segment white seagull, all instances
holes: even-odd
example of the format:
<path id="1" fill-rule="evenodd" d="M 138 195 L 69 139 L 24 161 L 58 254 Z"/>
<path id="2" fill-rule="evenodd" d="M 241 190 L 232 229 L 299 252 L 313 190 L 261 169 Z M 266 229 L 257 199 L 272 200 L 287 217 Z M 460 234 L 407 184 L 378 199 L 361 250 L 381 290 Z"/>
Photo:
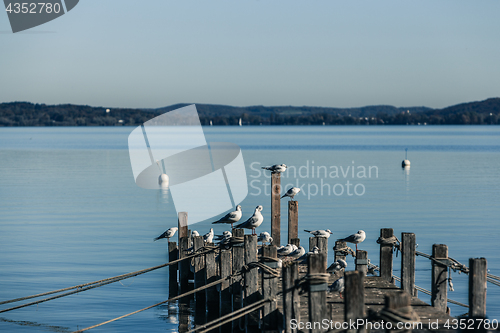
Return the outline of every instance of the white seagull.
<path id="1" fill-rule="evenodd" d="M 338 260 L 331 264 L 327 269 L 327 273 L 336 274 L 334 273 L 338 272 L 347 267 L 347 263 L 346 261 L 342 259 L 338 259 Z"/>
<path id="2" fill-rule="evenodd" d="M 271 171 L 273 173 L 283 173 L 285 170 L 286 172 L 287 166 L 284 164 L 278 164 L 280 165 L 275 165 L 263 167 L 261 168 L 263 169 Z"/>
<path id="3" fill-rule="evenodd" d="M 301 257 L 306 253 L 304 247 L 300 246 L 295 250 L 287 256 L 290 258 L 296 259 Z"/>
<path id="4" fill-rule="evenodd" d="M 344 279 L 345 278 L 341 277 L 339 279 L 332 283 L 333 284 L 329 286 L 329 291 L 332 292 L 339 292 L 339 295 L 342 299 L 342 292 L 343 292 L 345 288 Z"/>
<path id="5" fill-rule="evenodd" d="M 236 205 L 236 210 L 231 212 L 227 214 L 219 220 L 212 223 L 213 224 L 221 224 L 219 223 L 231 224 L 231 228 L 233 228 L 233 223 L 234 223 L 238 222 L 241 218 L 242 216 L 242 212 L 241 205 Z"/>
<path id="6" fill-rule="evenodd" d="M 209 232 L 203 236 L 205 243 L 211 243 L 213 239 L 214 235 L 214 232 L 212 227 Z"/>
<path id="7" fill-rule="evenodd" d="M 363 230 L 359 230 L 358 232 L 347 237 L 342 239 L 338 239 L 338 241 L 343 241 L 355 244 L 356 246 L 356 251 L 358 250 L 357 245 L 365 240 L 366 236 L 365 232 Z"/>
<path id="8" fill-rule="evenodd" d="M 278 255 L 286 256 L 293 252 L 295 249 L 294 250 L 294 245 L 290 244 L 288 244 L 277 250 Z"/>
<path id="9" fill-rule="evenodd" d="M 268 243 L 270 244 L 273 240 L 269 233 L 265 231 L 263 232 L 261 232 L 259 236 L 257 241 L 260 242 L 264 243 Z"/>
<path id="10" fill-rule="evenodd" d="M 215 240 L 219 241 L 224 239 L 232 237 L 232 235 L 231 231 L 224 231 L 222 235 L 215 235 Z"/>
<path id="11" fill-rule="evenodd" d="M 281 199 L 285 197 L 290 197 L 293 202 L 293 200 L 295 195 L 296 195 L 302 190 L 298 187 L 293 187 L 289 189 L 288 190 L 281 198 Z"/>
<path id="12" fill-rule="evenodd" d="M 192 230 L 191 233 L 191 237 L 200 236 L 198 231 L 194 230 Z"/>
<path id="13" fill-rule="evenodd" d="M 154 239 L 154 241 L 164 238 L 167 238 L 168 242 L 170 238 L 174 236 L 174 235 L 178 229 L 177 227 L 172 227 L 167 230 L 162 234 Z"/>
<path id="14" fill-rule="evenodd" d="M 234 227 L 237 228 L 241 228 L 252 229 L 252 234 L 256 236 L 255 229 L 256 228 L 262 224 L 263 220 L 263 216 L 261 213 L 263 206 L 260 205 L 255 208 L 255 211 L 253 215 L 246 221 Z"/>
<path id="15" fill-rule="evenodd" d="M 334 234 L 328 229 L 324 230 L 313 230 L 315 231 L 303 230 L 317 237 L 329 238 L 331 234 Z"/>

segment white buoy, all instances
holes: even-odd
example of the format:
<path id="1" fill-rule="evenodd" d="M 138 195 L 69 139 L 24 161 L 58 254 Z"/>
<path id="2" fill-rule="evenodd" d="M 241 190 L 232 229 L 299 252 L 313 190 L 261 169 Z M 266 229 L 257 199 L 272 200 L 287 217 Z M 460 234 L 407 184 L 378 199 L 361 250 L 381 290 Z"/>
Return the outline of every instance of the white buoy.
<path id="1" fill-rule="evenodd" d="M 169 178 L 167 174 L 163 173 L 163 171 L 160 165 L 160 161 L 157 160 L 156 163 L 158 166 L 160 171 L 160 175 L 158 179 L 158 182 L 161 187 L 164 188 L 169 186 Z"/>
<path id="2" fill-rule="evenodd" d="M 406 151 L 405 155 L 405 159 L 402 162 L 402 168 L 410 167 L 410 162 L 407 158 L 407 154 L 408 148 L 406 148 L 405 151 Z"/>

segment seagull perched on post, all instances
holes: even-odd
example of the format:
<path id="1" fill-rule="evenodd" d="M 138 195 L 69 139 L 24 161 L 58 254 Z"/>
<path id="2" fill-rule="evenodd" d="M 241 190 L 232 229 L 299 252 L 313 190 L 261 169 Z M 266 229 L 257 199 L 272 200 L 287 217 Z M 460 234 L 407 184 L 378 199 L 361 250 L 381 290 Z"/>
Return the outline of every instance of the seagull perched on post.
<path id="1" fill-rule="evenodd" d="M 285 170 L 286 172 L 287 166 L 284 164 L 278 164 L 280 165 L 275 165 L 263 167 L 261 168 L 263 169 L 271 171 L 273 173 L 283 173 Z"/>
<path id="2" fill-rule="evenodd" d="M 200 236 L 198 231 L 194 230 L 192 230 L 191 233 L 191 237 Z"/>
<path id="3" fill-rule="evenodd" d="M 255 227 L 256 228 L 262 224 L 263 220 L 263 216 L 261 213 L 263 206 L 260 205 L 255 208 L 255 211 L 253 215 L 246 221 L 234 227 L 237 228 L 241 228 L 252 229 L 252 235 L 256 235 L 255 231 Z"/>
<path id="4" fill-rule="evenodd" d="M 334 273 L 338 272 L 347 267 L 347 263 L 346 261 L 342 259 L 338 259 L 338 260 L 331 264 L 330 267 L 327 268 L 327 273 L 336 274 Z"/>
<path id="5" fill-rule="evenodd" d="M 289 258 L 296 259 L 301 257 L 306 253 L 304 247 L 300 246 L 297 249 L 288 255 Z"/>
<path id="6" fill-rule="evenodd" d="M 172 227 L 167 230 L 162 234 L 154 239 L 154 241 L 164 238 L 167 238 L 168 242 L 170 238 L 174 236 L 174 235 L 178 229 L 178 227 Z"/>
<path id="7" fill-rule="evenodd" d="M 223 240 L 223 239 L 232 237 L 232 235 L 231 231 L 224 231 L 222 235 L 215 235 L 216 238 L 214 239 L 217 241 Z"/>
<path id="8" fill-rule="evenodd" d="M 237 222 L 241 219 L 242 215 L 242 212 L 241 205 L 236 205 L 236 210 L 231 212 L 227 214 L 219 220 L 211 223 L 214 224 L 221 224 L 219 223 L 231 224 L 231 228 L 233 228 L 233 223 Z"/>
<path id="9" fill-rule="evenodd" d="M 268 243 L 270 244 L 273 240 L 269 233 L 265 231 L 263 233 L 262 231 L 258 237 L 257 241 L 260 242 L 264 243 Z"/>
<path id="10" fill-rule="evenodd" d="M 357 245 L 365 240 L 366 236 L 365 232 L 363 230 L 359 230 L 358 232 L 347 237 L 342 239 L 338 239 L 338 241 L 343 241 L 355 244 L 356 246 L 356 251 L 358 250 Z"/>
<path id="11" fill-rule="evenodd" d="M 209 232 L 203 236 L 205 243 L 211 243 L 213 239 L 214 235 L 214 232 L 212 227 Z"/>
<path id="12" fill-rule="evenodd" d="M 296 195 L 302 190 L 298 187 L 293 187 L 289 189 L 288 189 L 286 193 L 281 197 L 281 199 L 285 197 L 290 197 L 293 202 L 293 200 L 295 195 Z"/>
<path id="13" fill-rule="evenodd" d="M 286 244 L 288 245 L 284 246 L 277 250 L 278 255 L 285 256 L 289 255 L 291 253 L 296 250 L 296 246 L 292 244 Z"/>
<path id="14" fill-rule="evenodd" d="M 317 237 L 329 238 L 331 234 L 334 234 L 328 229 L 324 230 L 313 230 L 315 231 L 303 230 Z"/>

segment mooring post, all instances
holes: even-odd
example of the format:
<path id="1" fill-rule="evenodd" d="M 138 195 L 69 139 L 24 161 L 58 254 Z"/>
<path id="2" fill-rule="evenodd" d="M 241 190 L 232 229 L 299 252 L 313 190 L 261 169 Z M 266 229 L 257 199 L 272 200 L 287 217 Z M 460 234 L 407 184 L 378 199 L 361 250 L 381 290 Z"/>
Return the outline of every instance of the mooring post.
<path id="1" fill-rule="evenodd" d="M 220 284 L 219 301 L 220 317 L 227 314 L 232 312 L 232 296 L 230 288 L 231 282 L 229 278 Z M 227 250 L 221 250 L 219 257 L 220 268 L 219 271 L 220 278 L 225 278 L 231 275 L 232 269 L 232 264 L 231 251 Z M 220 327 L 220 332 L 222 333 L 231 331 L 232 327 L 231 322 Z"/>
<path id="2" fill-rule="evenodd" d="M 244 265 L 244 243 L 238 243 L 233 245 L 232 250 L 232 271 L 233 275 L 241 270 Z M 239 310 L 242 306 L 242 294 L 243 290 L 241 285 L 242 277 L 240 274 L 232 279 L 233 311 Z M 244 229 L 233 229 L 233 237 L 244 237 Z M 233 329 L 232 330 L 233 332 L 240 331 L 240 327 L 239 322 L 244 319 L 239 319 L 232 322 Z"/>
<path id="3" fill-rule="evenodd" d="M 313 323 L 317 322 L 321 322 L 327 317 L 326 296 L 326 292 L 328 288 L 327 280 L 322 279 L 321 275 L 326 273 L 326 266 L 325 255 L 321 253 L 317 254 L 311 254 L 307 256 L 308 267 L 309 289 L 308 298 L 309 322 Z M 323 332 L 321 328 L 314 325 L 310 332 L 314 333 Z"/>
<path id="4" fill-rule="evenodd" d="M 282 173 L 272 173 L 271 176 L 271 236 L 273 239 L 272 245 L 280 246 L 280 232 L 281 234 L 280 225 L 280 205 L 281 183 L 280 178 Z"/>
<path id="5" fill-rule="evenodd" d="M 186 212 L 179 212 L 178 215 L 178 240 L 180 245 L 180 239 L 184 237 L 189 237 L 188 230 L 188 213 Z"/>
<path id="6" fill-rule="evenodd" d="M 365 316 L 365 307 L 364 284 L 363 285 L 364 276 L 362 272 L 358 271 L 350 271 L 345 273 L 344 277 L 345 289 L 344 294 L 345 302 L 344 306 L 345 316 L 345 322 L 356 322 L 357 319 L 363 319 Z M 353 333 L 359 332 L 355 329 L 351 329 L 346 332 Z"/>
<path id="7" fill-rule="evenodd" d="M 355 264 L 356 266 L 356 271 L 357 271 L 361 272 L 365 277 L 367 275 L 368 267 L 368 260 L 367 251 L 362 250 L 358 250 L 356 254 Z"/>
<path id="8" fill-rule="evenodd" d="M 184 260 L 179 263 L 179 272 L 180 290 L 181 295 L 189 290 L 189 282 L 190 264 L 190 260 Z M 189 247 L 189 237 L 181 237 L 179 245 L 179 258 L 183 258 L 187 256 L 186 252 Z"/>
<path id="9" fill-rule="evenodd" d="M 205 290 L 206 294 L 206 298 L 207 320 L 209 322 L 218 318 L 219 316 L 219 296 L 217 290 L 217 286 L 213 286 Z M 213 282 L 217 280 L 217 275 L 216 254 L 214 250 L 205 254 L 206 271 L 205 280 L 205 284 Z"/>
<path id="10" fill-rule="evenodd" d="M 446 312 L 447 310 L 447 297 L 448 267 L 445 262 L 448 260 L 448 249 L 447 245 L 441 244 L 434 244 L 432 251 L 432 258 L 439 260 L 443 260 L 443 263 L 439 263 L 433 260 L 432 261 L 432 291 L 431 300 L 432 306 L 441 311 Z"/>
<path id="11" fill-rule="evenodd" d="M 299 202 L 290 200 L 288 203 L 288 243 L 292 245 L 292 240 L 298 238 L 298 203 Z"/>
<path id="12" fill-rule="evenodd" d="M 320 248 L 316 245 L 318 245 L 318 238 L 313 236 L 314 237 L 309 237 L 309 252 L 312 252 L 314 247 L 316 247 Z"/>
<path id="13" fill-rule="evenodd" d="M 310 237 L 309 240 L 309 252 L 312 252 L 314 247 L 318 247 L 320 253 L 324 254 L 325 264 L 326 265 L 327 265 L 328 253 L 328 239 L 325 237 Z"/>
<path id="14" fill-rule="evenodd" d="M 413 296 L 416 296 L 415 281 L 415 268 L 416 246 L 416 238 L 414 233 L 404 233 L 404 231 L 401 235 L 401 289 L 404 290 Z"/>
<path id="15" fill-rule="evenodd" d="M 397 291 L 384 296 L 385 304 L 385 309 L 405 313 L 409 317 L 411 317 L 411 312 L 413 312 L 411 305 L 411 297 L 408 293 L 401 291 Z M 403 330 L 398 330 L 398 332 L 403 333 L 411 333 L 413 329 L 405 327 Z M 395 331 L 392 329 L 386 329 L 387 333 Z M 412 327 L 409 324 L 408 327 Z"/>
<path id="16" fill-rule="evenodd" d="M 205 255 L 199 255 L 194 258 L 194 287 L 195 289 L 199 288 L 203 286 L 205 282 L 206 273 L 205 266 Z M 205 321 L 206 298 L 205 289 L 196 293 L 195 294 L 195 306 L 196 310 L 195 323 L 198 324 L 203 324 Z M 204 241 L 203 236 L 194 236 L 193 239 L 193 249 L 195 252 L 202 249 L 204 246 Z"/>
<path id="17" fill-rule="evenodd" d="M 301 318 L 300 313 L 300 298 L 298 285 L 299 279 L 299 264 L 296 260 L 291 265 L 291 270 L 292 276 L 291 278 L 295 285 L 295 288 L 293 289 L 292 296 L 292 312 L 291 319 L 296 319 L 299 323 Z M 295 333 L 299 330 L 295 329 L 291 331 Z"/>
<path id="18" fill-rule="evenodd" d="M 342 251 L 338 251 L 338 249 L 341 249 L 346 247 L 347 246 L 346 242 L 342 241 L 336 241 L 333 250 L 334 248 L 334 261 L 336 261 L 340 259 L 344 260 L 346 259 L 346 255 Z"/>
<path id="19" fill-rule="evenodd" d="M 393 269 L 393 249 L 392 245 L 385 244 L 381 243 L 380 246 L 380 259 L 379 261 L 380 265 L 379 270 L 380 268 L 380 274 L 381 278 L 387 281 L 392 281 Z M 394 232 L 392 228 L 382 228 L 380 231 L 380 238 L 389 238 L 394 236 Z"/>
<path id="20" fill-rule="evenodd" d="M 487 278 L 487 260 L 484 258 L 470 258 L 469 261 L 469 317 L 482 318 L 486 318 L 486 300 Z"/>
<path id="21" fill-rule="evenodd" d="M 173 297 L 178 295 L 178 264 L 174 264 L 169 266 L 169 297 Z M 176 242 L 168 242 L 168 243 L 169 262 L 176 261 L 179 257 L 179 251 Z"/>
<path id="22" fill-rule="evenodd" d="M 292 241 L 289 243 L 298 247 L 300 247 L 300 238 L 294 238 L 290 240 Z"/>
<path id="23" fill-rule="evenodd" d="M 262 294 L 264 299 L 270 299 L 273 301 L 265 303 L 262 313 L 262 328 L 263 332 L 278 332 L 278 313 L 276 296 L 278 287 L 278 277 L 277 277 L 264 271 L 262 273 Z M 262 257 L 277 258 L 277 248 L 273 245 L 262 247 Z M 264 258 L 263 262 L 272 268 L 276 269 L 275 261 L 268 261 Z"/>
<path id="24" fill-rule="evenodd" d="M 261 295 L 259 291 L 258 270 L 255 268 L 245 272 L 244 279 L 244 305 L 246 306 L 252 304 L 261 299 Z M 245 265 L 252 263 L 257 262 L 257 235 L 244 235 L 244 253 Z M 250 313 L 246 317 L 246 332 L 254 332 L 258 330 L 258 328 L 260 317 L 260 309 Z"/>
<path id="25" fill-rule="evenodd" d="M 300 322 L 300 306 L 299 289 L 296 285 L 298 278 L 298 270 L 299 266 L 298 262 L 294 261 L 283 265 L 282 272 L 282 280 L 283 302 L 283 315 L 284 313 L 283 322 L 283 326 L 286 333 L 296 333 L 298 332 L 297 328 L 291 325 L 291 320 L 294 319 Z"/>

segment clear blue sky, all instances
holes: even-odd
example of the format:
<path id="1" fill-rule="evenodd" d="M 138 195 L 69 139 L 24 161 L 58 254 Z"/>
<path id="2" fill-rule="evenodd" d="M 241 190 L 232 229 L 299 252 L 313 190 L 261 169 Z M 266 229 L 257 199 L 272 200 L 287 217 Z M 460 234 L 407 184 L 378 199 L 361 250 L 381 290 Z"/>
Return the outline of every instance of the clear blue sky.
<path id="1" fill-rule="evenodd" d="M 326 0 L 304 1 L 282 0 L 236 1 L 146 0 L 82 0 L 72 11 L 55 20 L 25 32 L 12 34 L 6 12 L 0 14 L 0 102 L 23 101 L 52 104 L 69 103 L 113 107 L 158 107 L 184 102 L 237 105 L 299 105 L 349 107 L 380 104 L 439 107 L 500 96 L 500 0 L 472 1 L 340 1 Z"/>

